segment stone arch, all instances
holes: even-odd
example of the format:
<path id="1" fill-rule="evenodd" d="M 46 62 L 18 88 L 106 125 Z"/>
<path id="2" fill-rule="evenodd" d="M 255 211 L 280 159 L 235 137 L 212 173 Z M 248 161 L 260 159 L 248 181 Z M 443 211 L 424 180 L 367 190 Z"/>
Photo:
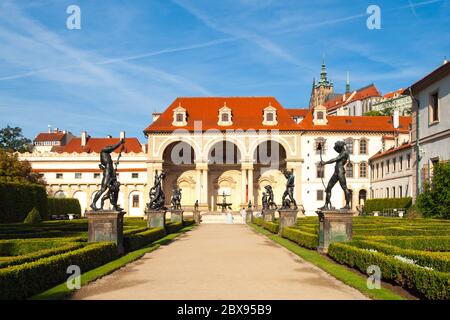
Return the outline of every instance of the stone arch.
<path id="1" fill-rule="evenodd" d="M 197 142 L 193 139 L 189 137 L 185 137 L 169 136 L 164 142 L 159 145 L 157 152 L 157 153 L 162 161 L 164 153 L 164 152 L 171 144 L 179 142 L 183 142 L 191 146 L 191 147 L 194 151 L 194 160 L 198 160 L 199 157 L 201 157 L 201 151 L 200 147 Z"/>
<path id="2" fill-rule="evenodd" d="M 56 191 L 55 190 L 53 197 L 56 198 L 67 198 L 68 196 L 67 192 L 63 191 L 65 190 L 60 189 Z"/>
<path id="3" fill-rule="evenodd" d="M 220 143 L 228 144 L 232 144 L 236 147 L 240 158 L 242 161 L 246 154 L 246 150 L 244 145 L 242 141 L 233 137 L 226 137 L 224 138 L 216 139 L 212 139 L 206 143 L 203 149 L 203 154 L 202 152 L 203 159 L 209 161 L 210 154 L 214 147 Z"/>
<path id="4" fill-rule="evenodd" d="M 88 207 L 89 205 L 86 192 L 85 192 L 82 190 L 76 190 L 73 194 L 73 198 L 78 200 L 80 204 L 81 212 L 82 215 L 84 215 L 84 213 Z"/>
<path id="5" fill-rule="evenodd" d="M 294 152 L 292 148 L 288 142 L 282 137 L 278 136 L 266 136 L 264 137 L 260 137 L 256 139 L 250 145 L 248 155 L 253 158 L 255 152 L 259 145 L 268 141 L 273 141 L 279 143 L 284 149 L 286 153 L 286 157 L 290 159 Z M 289 152 L 289 157 L 288 154 L 288 150 Z"/>
<path id="6" fill-rule="evenodd" d="M 237 144 L 233 141 L 226 139 L 222 139 L 220 140 L 216 140 L 209 143 L 205 146 L 205 159 L 207 159 L 209 164 L 216 164 L 220 165 L 225 164 L 238 164 L 242 159 L 242 151 Z M 233 157 L 233 159 L 230 158 Z"/>

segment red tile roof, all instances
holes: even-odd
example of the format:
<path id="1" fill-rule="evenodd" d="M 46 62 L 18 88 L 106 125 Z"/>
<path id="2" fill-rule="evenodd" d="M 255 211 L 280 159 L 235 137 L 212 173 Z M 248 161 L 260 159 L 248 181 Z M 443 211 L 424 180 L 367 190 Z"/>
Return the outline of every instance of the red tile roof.
<path id="1" fill-rule="evenodd" d="M 366 132 L 370 131 L 381 132 L 393 132 L 395 131 L 403 133 L 409 132 L 409 126 L 411 122 L 411 116 L 400 116 L 400 125 L 398 129 L 394 129 L 391 116 L 327 116 L 328 121 L 326 125 L 314 125 L 313 120 L 313 114 L 311 111 L 302 121 L 299 126 L 302 130 L 311 131 L 343 131 L 348 132 L 361 131 Z"/>
<path id="2" fill-rule="evenodd" d="M 384 98 L 389 99 L 394 98 L 398 95 L 403 95 L 405 91 L 406 90 L 402 88 L 400 89 L 399 89 L 395 91 L 387 93 L 383 96 Z"/>
<path id="3" fill-rule="evenodd" d="M 354 101 L 366 99 L 370 97 L 381 97 L 380 93 L 373 83 L 372 84 L 352 92 L 344 94 L 340 96 L 325 103 L 325 107 L 330 111 L 346 105 Z"/>
<path id="4" fill-rule="evenodd" d="M 98 153 L 105 147 L 109 145 L 113 145 L 119 143 L 119 138 L 91 138 L 89 137 L 85 146 L 83 147 L 81 144 L 81 138 L 74 138 L 62 149 L 58 152 L 77 153 L 84 153 L 82 152 L 91 153 Z M 142 148 L 140 143 L 137 138 L 126 138 L 125 141 L 124 153 L 129 153 L 131 152 L 138 153 L 142 152 Z M 120 148 L 115 151 L 119 152 Z"/>
<path id="5" fill-rule="evenodd" d="M 66 134 L 62 132 L 53 132 L 51 133 L 39 133 L 35 139 L 33 140 L 37 142 L 48 141 L 59 141 L 63 140 Z"/>
<path id="6" fill-rule="evenodd" d="M 286 108 L 285 110 L 292 116 L 302 117 L 306 116 L 306 115 L 310 110 L 311 109 L 301 108 Z"/>
<path id="7" fill-rule="evenodd" d="M 194 121 L 201 121 L 201 130 L 215 129 L 224 131 L 231 129 L 239 129 L 246 130 L 250 129 L 259 130 L 263 129 L 292 130 L 298 130 L 298 126 L 294 121 L 291 116 L 274 97 L 183 97 L 175 99 L 172 103 L 161 115 L 158 119 L 148 126 L 143 133 L 154 132 L 168 132 L 179 129 L 194 131 Z M 219 111 L 225 105 L 232 110 L 232 120 L 233 124 L 229 126 L 220 126 L 217 124 Z M 277 114 L 277 120 L 278 124 L 274 126 L 263 125 L 263 110 L 269 106 L 275 107 Z M 187 126 L 173 126 L 173 110 L 179 106 L 183 107 L 187 113 Z"/>
<path id="8" fill-rule="evenodd" d="M 406 149 L 411 148 L 411 143 L 405 143 L 400 146 L 396 147 L 394 147 L 383 152 L 381 150 L 370 158 L 369 161 L 382 157 L 386 155 L 392 154 L 398 151 Z"/>

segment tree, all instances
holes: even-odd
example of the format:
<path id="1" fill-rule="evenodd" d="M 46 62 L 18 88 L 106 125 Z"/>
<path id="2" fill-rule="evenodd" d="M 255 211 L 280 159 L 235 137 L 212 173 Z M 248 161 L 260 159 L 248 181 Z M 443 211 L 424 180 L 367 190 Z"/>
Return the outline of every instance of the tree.
<path id="1" fill-rule="evenodd" d="M 7 151 L 25 152 L 30 151 L 31 147 L 31 140 L 23 136 L 21 127 L 11 127 L 8 125 L 7 127 L 0 130 L 0 148 Z"/>
<path id="2" fill-rule="evenodd" d="M 39 174 L 32 172 L 32 167 L 28 161 L 20 161 L 17 154 L 8 152 L 0 148 L 0 181 L 15 182 L 36 183 L 45 185 L 45 181 Z"/>
<path id="3" fill-rule="evenodd" d="M 423 216 L 428 217 L 442 218 L 449 219 L 450 217 L 450 162 L 437 163 L 433 168 L 432 184 L 426 184 L 422 193 L 418 195 L 416 202 L 416 206 Z"/>

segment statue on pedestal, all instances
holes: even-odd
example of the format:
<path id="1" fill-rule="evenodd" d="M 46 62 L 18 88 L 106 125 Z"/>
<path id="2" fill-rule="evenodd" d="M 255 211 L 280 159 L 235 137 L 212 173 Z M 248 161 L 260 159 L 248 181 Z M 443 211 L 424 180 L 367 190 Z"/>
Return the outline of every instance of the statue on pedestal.
<path id="1" fill-rule="evenodd" d="M 165 197 L 162 186 L 162 182 L 166 176 L 165 172 L 161 172 L 160 174 L 155 176 L 154 184 L 152 188 L 151 188 L 149 192 L 150 200 L 148 204 L 147 205 L 147 209 L 150 210 L 155 210 L 157 211 L 162 210 L 166 210 L 168 209 L 164 206 L 165 202 Z"/>
<path id="2" fill-rule="evenodd" d="M 272 187 L 270 185 L 266 185 L 265 188 L 267 196 L 267 208 L 270 209 L 277 209 L 277 206 L 274 201 L 274 195 Z"/>
<path id="3" fill-rule="evenodd" d="M 174 187 L 172 191 L 173 191 L 173 194 L 171 200 L 172 207 L 170 208 L 173 210 L 181 210 L 181 195 L 182 189 L 178 188 L 179 187 Z"/>
<path id="4" fill-rule="evenodd" d="M 125 140 L 121 139 L 116 145 L 110 145 L 102 149 L 100 153 L 100 162 L 99 167 L 103 172 L 103 177 L 101 185 L 101 189 L 96 194 L 90 206 L 93 211 L 103 210 L 105 200 L 109 199 L 112 207 L 116 211 L 120 211 L 124 210 L 117 205 L 120 183 L 117 179 L 117 168 L 122 152 L 123 152 Z M 119 146 L 122 146 L 117 160 L 114 165 L 111 157 L 111 153 L 115 151 Z M 96 204 L 101 196 L 101 207 L 97 209 Z"/>
<path id="5" fill-rule="evenodd" d="M 330 179 L 326 188 L 326 198 L 325 203 L 323 207 L 319 208 L 321 210 L 333 210 L 333 208 L 330 201 L 332 192 L 331 194 L 332 189 L 338 181 L 345 194 L 345 198 L 346 204 L 341 210 L 349 210 L 352 208 L 350 206 L 351 194 L 347 186 L 345 172 L 345 166 L 349 160 L 350 156 L 345 146 L 345 141 L 337 141 L 334 146 L 334 150 L 340 154 L 337 157 L 327 161 L 323 161 L 321 152 L 322 148 L 320 142 L 317 148 L 320 152 L 321 159 L 320 163 L 322 166 L 327 164 L 336 163 L 334 173 Z"/>
<path id="6" fill-rule="evenodd" d="M 196 200 L 194 206 L 194 210 L 197 211 L 199 210 L 199 204 L 198 200 Z"/>
<path id="7" fill-rule="evenodd" d="M 283 173 L 287 180 L 286 185 L 286 189 L 282 197 L 282 209 L 297 209 L 297 205 L 293 195 L 294 191 L 295 183 L 295 179 L 294 175 L 292 171 L 284 170 L 284 172 Z"/>

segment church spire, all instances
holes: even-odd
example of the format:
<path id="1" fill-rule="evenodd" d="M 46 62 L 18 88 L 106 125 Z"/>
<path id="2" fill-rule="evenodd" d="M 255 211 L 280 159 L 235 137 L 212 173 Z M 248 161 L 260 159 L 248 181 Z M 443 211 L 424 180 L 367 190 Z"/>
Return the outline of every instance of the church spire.
<path id="1" fill-rule="evenodd" d="M 350 93 L 350 82 L 349 77 L 349 73 L 347 70 L 347 76 L 345 93 Z"/>
<path id="2" fill-rule="evenodd" d="M 327 72 L 326 68 L 325 59 L 323 55 L 322 62 L 320 77 L 319 85 L 328 85 L 329 83 L 329 82 L 327 78 Z"/>

